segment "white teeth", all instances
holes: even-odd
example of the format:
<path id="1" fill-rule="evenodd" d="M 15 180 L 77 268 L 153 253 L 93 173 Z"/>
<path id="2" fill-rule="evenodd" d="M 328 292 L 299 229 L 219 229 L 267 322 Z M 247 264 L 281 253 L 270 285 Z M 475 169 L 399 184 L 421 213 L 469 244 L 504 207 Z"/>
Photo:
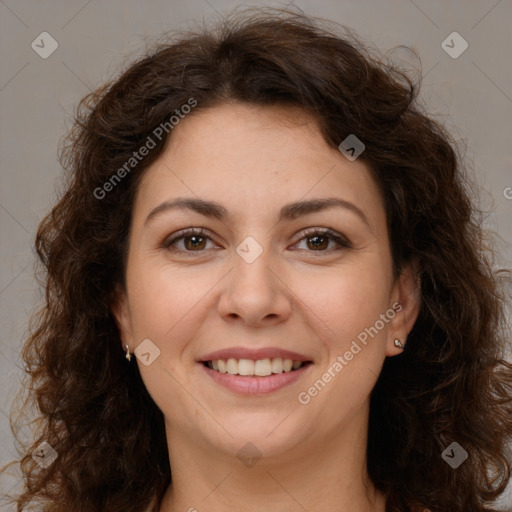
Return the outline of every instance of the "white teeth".
<path id="1" fill-rule="evenodd" d="M 227 373 L 232 374 L 238 374 L 238 362 L 237 360 L 233 358 L 229 358 L 227 361 L 226 365 Z"/>
<path id="2" fill-rule="evenodd" d="M 258 376 L 267 376 L 272 374 L 272 370 L 271 363 L 270 359 L 266 358 L 268 359 L 259 360 L 255 361 L 254 366 L 254 374 Z"/>
<path id="3" fill-rule="evenodd" d="M 253 360 L 247 359 L 240 359 L 238 362 L 238 374 L 246 376 L 247 375 L 254 375 L 255 371 L 255 363 Z"/>
<path id="4" fill-rule="evenodd" d="M 272 373 L 281 373 L 283 370 L 283 362 L 282 358 L 274 358 L 276 359 L 272 359 L 271 367 L 272 369 Z"/>
<path id="5" fill-rule="evenodd" d="M 221 373 L 228 373 L 233 375 L 250 376 L 267 376 L 284 372 L 288 372 L 299 369 L 304 363 L 301 361 L 294 361 L 291 359 L 273 358 L 273 359 L 268 358 L 259 360 L 230 358 L 226 360 L 221 359 L 208 362 L 208 367 Z"/>

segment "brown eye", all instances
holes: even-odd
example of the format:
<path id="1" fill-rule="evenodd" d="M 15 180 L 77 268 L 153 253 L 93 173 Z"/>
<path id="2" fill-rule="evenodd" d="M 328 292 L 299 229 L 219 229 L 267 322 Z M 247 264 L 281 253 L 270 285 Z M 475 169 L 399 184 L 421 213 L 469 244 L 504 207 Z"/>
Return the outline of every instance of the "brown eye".
<path id="1" fill-rule="evenodd" d="M 305 238 L 309 241 L 310 241 L 309 247 L 316 249 L 326 249 L 329 244 L 329 237 L 322 235 L 312 235 L 314 236 L 309 236 Z"/>
<path id="2" fill-rule="evenodd" d="M 190 250 L 199 249 L 204 249 L 206 237 L 195 235 L 191 235 L 189 236 L 182 237 L 183 241 L 184 239 L 184 245 L 187 250 L 190 249 Z M 191 243 L 187 244 L 187 241 Z"/>
<path id="3" fill-rule="evenodd" d="M 320 229 L 316 229 L 305 233 L 303 237 L 299 242 L 306 240 L 306 249 L 310 252 L 332 252 L 328 248 L 331 242 L 338 246 L 338 250 L 341 248 L 350 248 L 351 246 L 347 239 L 346 239 L 341 235 L 329 229 Z"/>
<path id="4" fill-rule="evenodd" d="M 174 252 L 201 252 L 208 248 L 206 248 L 207 241 L 211 241 L 210 237 L 206 236 L 204 230 L 192 228 L 181 232 L 166 241 L 162 245 L 162 247 Z M 180 241 L 184 242 L 179 246 Z"/>

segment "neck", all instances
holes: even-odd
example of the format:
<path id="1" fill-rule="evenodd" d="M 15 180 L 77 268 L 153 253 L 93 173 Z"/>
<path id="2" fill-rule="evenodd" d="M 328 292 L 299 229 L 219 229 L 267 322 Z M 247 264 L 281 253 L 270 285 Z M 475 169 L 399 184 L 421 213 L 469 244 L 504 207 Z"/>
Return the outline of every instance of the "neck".
<path id="1" fill-rule="evenodd" d="M 329 437 L 324 436 L 320 439 L 312 439 L 289 451 L 272 457 L 263 457 L 252 465 L 243 463 L 236 455 L 204 445 L 198 440 L 193 440 L 182 431 L 166 428 L 172 472 L 172 483 L 165 495 L 159 512 L 190 512 L 236 510 L 243 512 L 292 512 L 308 510 L 321 510 L 325 512 L 339 512 L 356 510 L 360 512 L 385 512 L 385 496 L 377 491 L 368 477 L 366 467 L 366 448 L 367 414 L 363 414 L 344 429 L 338 429 Z"/>

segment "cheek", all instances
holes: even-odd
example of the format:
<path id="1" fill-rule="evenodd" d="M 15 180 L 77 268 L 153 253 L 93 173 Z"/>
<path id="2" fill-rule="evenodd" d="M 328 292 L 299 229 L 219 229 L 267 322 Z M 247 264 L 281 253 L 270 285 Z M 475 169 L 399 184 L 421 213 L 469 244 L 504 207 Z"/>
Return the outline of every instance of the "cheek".
<path id="1" fill-rule="evenodd" d="M 202 309 L 202 303 L 208 301 L 208 291 L 213 291 L 215 285 L 221 276 L 211 271 L 198 272 L 197 269 L 176 268 L 148 261 L 138 266 L 134 263 L 128 281 L 133 331 L 137 341 L 146 338 L 154 339 L 155 343 L 163 350 L 167 351 L 171 348 L 178 348 L 180 339 L 186 338 L 186 333 L 197 329 L 196 315 Z M 169 344 L 168 339 L 174 339 L 177 343 Z"/>
<path id="2" fill-rule="evenodd" d="M 293 287 L 294 292 L 317 319 L 317 324 L 323 334 L 321 339 L 332 348 L 343 348 L 367 328 L 373 325 L 389 307 L 390 286 L 389 275 L 378 264 L 373 267 L 366 265 L 348 265 L 344 267 L 326 274 L 306 277 L 302 275 L 296 277 Z"/>
<path id="3" fill-rule="evenodd" d="M 322 344 L 322 358 L 314 376 L 306 382 L 298 398 L 300 404 L 311 404 L 317 419 L 327 428 L 338 428 L 349 418 L 354 416 L 360 408 L 366 404 L 380 372 L 385 357 L 387 325 L 381 319 L 381 315 L 387 313 L 389 306 L 389 277 L 384 271 L 365 266 L 363 270 L 353 266 L 345 272 L 341 271 L 320 280 L 313 280 L 309 283 L 304 282 L 301 291 L 303 297 L 307 297 L 306 303 L 311 311 L 310 318 L 317 318 L 317 333 L 322 332 L 318 342 Z M 376 321 L 379 329 L 375 330 Z"/>

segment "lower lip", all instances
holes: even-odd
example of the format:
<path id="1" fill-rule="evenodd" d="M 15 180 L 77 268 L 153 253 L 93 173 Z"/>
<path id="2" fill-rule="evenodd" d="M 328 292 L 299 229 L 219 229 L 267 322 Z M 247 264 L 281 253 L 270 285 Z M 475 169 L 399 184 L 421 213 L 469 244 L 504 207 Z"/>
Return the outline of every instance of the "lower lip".
<path id="1" fill-rule="evenodd" d="M 264 377 L 254 377 L 234 375 L 223 373 L 210 369 L 202 363 L 199 363 L 202 367 L 213 380 L 222 386 L 232 391 L 246 395 L 259 395 L 273 392 L 283 388 L 291 384 L 301 377 L 308 369 L 313 364 L 309 363 L 294 371 L 280 373 Z"/>

